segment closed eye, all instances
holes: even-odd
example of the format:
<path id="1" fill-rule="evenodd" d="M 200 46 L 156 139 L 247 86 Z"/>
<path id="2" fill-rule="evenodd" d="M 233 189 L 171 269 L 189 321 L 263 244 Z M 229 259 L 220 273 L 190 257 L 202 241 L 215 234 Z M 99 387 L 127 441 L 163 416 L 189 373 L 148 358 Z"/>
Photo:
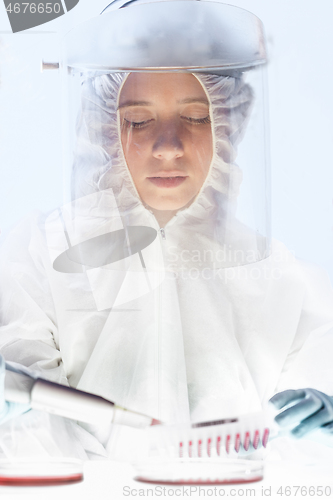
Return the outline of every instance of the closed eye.
<path id="1" fill-rule="evenodd" d="M 202 118 L 195 118 L 183 116 L 181 116 L 181 118 L 192 124 L 196 125 L 205 124 L 210 124 L 211 122 L 210 117 L 208 114 L 206 117 Z"/>
<path id="2" fill-rule="evenodd" d="M 124 117 L 124 122 L 126 122 L 126 125 L 131 128 L 139 129 L 144 127 L 149 123 L 153 121 L 153 118 L 151 119 L 146 120 L 138 122 L 130 121 L 125 118 Z"/>

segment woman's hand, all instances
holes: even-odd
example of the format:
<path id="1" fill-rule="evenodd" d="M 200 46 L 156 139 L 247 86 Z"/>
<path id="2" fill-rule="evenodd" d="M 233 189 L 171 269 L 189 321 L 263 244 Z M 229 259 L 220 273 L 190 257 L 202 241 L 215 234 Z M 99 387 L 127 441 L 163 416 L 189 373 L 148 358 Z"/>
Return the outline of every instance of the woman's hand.
<path id="1" fill-rule="evenodd" d="M 0 425 L 5 422 L 17 416 L 30 410 L 31 409 L 30 405 L 11 402 L 5 401 L 5 362 L 4 358 L 0 354 Z"/>
<path id="2" fill-rule="evenodd" d="M 292 429 L 291 434 L 299 439 L 315 429 L 321 428 L 326 431 L 333 433 L 333 398 L 315 389 L 308 388 L 297 390 L 288 390 L 275 394 L 270 400 L 276 409 L 280 410 L 286 407 L 288 407 L 275 417 L 275 421 L 282 427 L 287 427 Z"/>

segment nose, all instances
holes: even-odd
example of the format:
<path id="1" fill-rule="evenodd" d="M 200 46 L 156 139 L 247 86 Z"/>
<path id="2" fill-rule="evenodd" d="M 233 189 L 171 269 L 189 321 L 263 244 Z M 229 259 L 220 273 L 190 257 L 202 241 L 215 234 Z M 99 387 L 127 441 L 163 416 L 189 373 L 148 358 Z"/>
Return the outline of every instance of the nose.
<path id="1" fill-rule="evenodd" d="M 159 128 L 153 145 L 153 149 L 152 153 L 155 158 L 168 161 L 182 157 L 184 154 L 184 150 L 182 141 L 180 136 L 180 132 L 177 126 L 173 123 L 169 123 Z"/>

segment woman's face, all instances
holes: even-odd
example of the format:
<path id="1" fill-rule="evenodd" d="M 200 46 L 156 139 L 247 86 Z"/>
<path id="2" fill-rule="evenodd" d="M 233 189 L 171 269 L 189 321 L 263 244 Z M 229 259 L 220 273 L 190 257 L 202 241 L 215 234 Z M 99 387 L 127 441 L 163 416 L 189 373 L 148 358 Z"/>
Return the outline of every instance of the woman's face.
<path id="1" fill-rule="evenodd" d="M 138 192 L 144 203 L 157 210 L 176 210 L 189 204 L 197 194 L 208 174 L 213 152 L 209 105 L 206 94 L 198 80 L 192 74 L 171 73 L 131 73 L 124 84 L 119 99 L 119 110 L 121 129 L 121 142 L 127 164 Z"/>

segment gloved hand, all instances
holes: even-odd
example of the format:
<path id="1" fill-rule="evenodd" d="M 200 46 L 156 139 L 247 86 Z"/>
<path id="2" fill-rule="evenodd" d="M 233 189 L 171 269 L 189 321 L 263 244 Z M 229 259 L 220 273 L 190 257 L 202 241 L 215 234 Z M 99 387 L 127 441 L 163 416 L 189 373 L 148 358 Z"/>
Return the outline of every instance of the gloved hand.
<path id="1" fill-rule="evenodd" d="M 320 428 L 325 431 L 333 433 L 333 398 L 315 389 L 308 388 L 297 390 L 287 390 L 276 394 L 269 400 L 278 411 L 288 405 L 286 409 L 276 416 L 275 420 L 282 428 L 287 427 L 291 428 L 291 434 L 297 438 L 301 438 L 311 431 Z"/>
<path id="2" fill-rule="evenodd" d="M 30 405 L 10 402 L 6 402 L 4 394 L 5 378 L 5 362 L 4 358 L 0 354 L 0 424 L 21 414 L 31 409 Z"/>

